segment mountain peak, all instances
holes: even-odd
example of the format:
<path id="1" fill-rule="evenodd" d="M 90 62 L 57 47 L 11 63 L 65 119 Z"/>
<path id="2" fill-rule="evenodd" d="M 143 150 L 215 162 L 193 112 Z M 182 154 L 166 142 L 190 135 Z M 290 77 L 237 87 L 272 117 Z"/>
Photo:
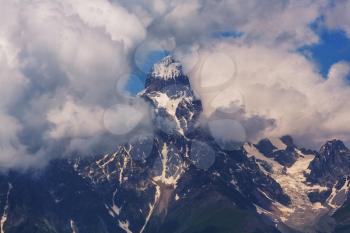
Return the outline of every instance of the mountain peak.
<path id="1" fill-rule="evenodd" d="M 174 56 L 169 55 L 158 62 L 154 64 L 152 69 L 146 80 L 145 86 L 146 92 L 152 92 L 156 91 L 158 92 L 165 93 L 170 97 L 187 95 L 191 96 L 193 95 L 188 77 L 183 73 L 182 68 L 182 64 L 173 57 Z"/>
<path id="2" fill-rule="evenodd" d="M 178 77 L 182 75 L 182 66 L 173 56 L 169 55 L 164 58 L 157 63 L 155 63 L 152 69 L 151 74 L 153 77 L 166 80 L 173 79 Z"/>
<path id="3" fill-rule="evenodd" d="M 154 65 L 152 70 L 146 79 L 145 90 L 139 95 L 142 97 L 154 106 L 155 114 L 154 124 L 157 129 L 159 129 L 169 135 L 173 135 L 179 133 L 183 135 L 190 131 L 195 127 L 200 114 L 202 111 L 202 105 L 200 100 L 196 99 L 193 92 L 188 78 L 182 71 L 182 66 L 173 56 L 167 56 Z"/>
<path id="4" fill-rule="evenodd" d="M 320 152 L 310 164 L 309 168 L 311 172 L 308 178 L 308 180 L 314 183 L 329 184 L 333 185 L 346 176 L 350 175 L 350 153 L 349 149 L 345 146 L 343 142 L 339 140 L 331 140 L 321 147 Z"/>
<path id="5" fill-rule="evenodd" d="M 292 148 L 296 147 L 294 143 L 294 140 L 292 136 L 290 135 L 285 135 L 280 138 L 280 139 L 283 143 L 289 147 L 293 147 Z"/>
<path id="6" fill-rule="evenodd" d="M 328 155 L 333 154 L 337 152 L 344 152 L 349 151 L 349 150 L 341 140 L 337 140 L 335 139 L 330 141 L 329 141 L 324 145 L 322 146 L 320 151 L 322 154 L 326 154 Z"/>

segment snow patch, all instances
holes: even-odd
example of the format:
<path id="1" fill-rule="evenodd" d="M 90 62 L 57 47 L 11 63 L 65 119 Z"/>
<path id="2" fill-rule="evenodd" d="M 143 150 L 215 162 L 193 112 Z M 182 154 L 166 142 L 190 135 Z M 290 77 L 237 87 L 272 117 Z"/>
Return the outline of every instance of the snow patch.
<path id="1" fill-rule="evenodd" d="M 78 230 L 76 225 L 74 221 L 72 220 L 70 220 L 70 224 L 72 231 L 72 233 L 78 233 Z"/>
<path id="2" fill-rule="evenodd" d="M 327 190 L 327 187 L 323 187 L 318 185 L 313 185 L 307 184 L 305 174 L 309 165 L 315 156 L 313 155 L 306 155 L 297 150 L 300 154 L 299 158 L 290 168 L 286 168 L 284 172 L 278 172 L 271 175 L 281 186 L 283 190 L 291 199 L 291 205 L 287 207 L 279 204 L 279 205 L 274 204 L 277 209 L 278 214 L 281 221 L 293 228 L 299 230 L 304 229 L 305 225 L 309 224 L 313 224 L 318 218 L 323 213 L 328 211 L 327 207 L 322 205 L 321 203 L 311 203 L 308 196 L 308 193 L 315 190 L 322 191 Z"/>
<path id="3" fill-rule="evenodd" d="M 11 191 L 13 187 L 11 183 L 8 183 L 8 189 L 7 193 L 6 202 L 3 212 L 0 222 L 0 227 L 1 233 L 5 233 L 4 228 L 4 224 L 6 223 L 8 215 L 9 207 L 9 198 Z"/>
<path id="4" fill-rule="evenodd" d="M 177 168 L 176 172 L 173 174 L 169 176 L 167 175 L 168 167 L 168 162 L 169 164 L 168 157 L 168 147 L 166 143 L 164 143 L 161 154 L 162 171 L 160 176 L 155 177 L 152 179 L 156 182 L 160 182 L 167 185 L 174 185 L 172 186 L 176 187 L 177 183 L 184 171 L 182 164 Z"/>
<path id="5" fill-rule="evenodd" d="M 140 231 L 140 233 L 143 233 L 154 211 L 156 204 L 157 204 L 161 194 L 161 191 L 159 186 L 156 186 L 156 191 L 153 204 L 149 204 L 149 207 L 150 209 L 145 221 L 145 222 Z"/>
<path id="6" fill-rule="evenodd" d="M 287 145 L 279 138 L 272 137 L 274 138 L 269 138 L 269 139 L 273 146 L 277 148 L 277 150 L 283 150 L 287 149 Z"/>
<path id="7" fill-rule="evenodd" d="M 346 180 L 343 186 L 338 190 L 336 188 L 337 183 L 333 186 L 332 191 L 330 195 L 327 199 L 326 201 L 327 205 L 334 209 L 332 210 L 334 211 L 342 206 L 342 205 L 345 200 L 345 198 L 343 198 L 343 200 L 337 203 L 336 201 L 335 201 L 338 195 L 342 193 L 344 196 L 345 197 L 346 197 L 349 190 L 349 181 L 347 176 L 346 179 Z"/>
<path id="8" fill-rule="evenodd" d="M 175 121 L 176 125 L 177 131 L 183 135 L 184 135 L 183 130 L 180 123 L 179 119 L 176 116 L 176 111 L 180 102 L 185 98 L 182 96 L 181 96 L 177 98 L 170 98 L 167 94 L 159 92 L 155 92 L 148 96 L 154 100 L 156 105 L 161 108 L 165 109 L 166 111 L 172 118 Z"/>
<path id="9" fill-rule="evenodd" d="M 158 78 L 166 80 L 173 79 L 180 76 L 182 73 L 182 67 L 180 63 L 176 62 L 172 56 L 167 56 L 158 63 L 154 64 L 152 72 L 152 76 Z"/>
<path id="10" fill-rule="evenodd" d="M 119 177 L 119 183 L 122 184 L 124 179 L 123 178 L 123 174 L 124 170 L 126 167 L 129 161 L 129 156 L 124 156 L 123 165 L 120 170 Z"/>
<path id="11" fill-rule="evenodd" d="M 129 220 L 121 221 L 119 219 L 118 224 L 119 222 L 119 227 L 123 229 L 126 233 L 132 233 L 132 231 L 130 229 L 130 225 L 128 221 Z"/>

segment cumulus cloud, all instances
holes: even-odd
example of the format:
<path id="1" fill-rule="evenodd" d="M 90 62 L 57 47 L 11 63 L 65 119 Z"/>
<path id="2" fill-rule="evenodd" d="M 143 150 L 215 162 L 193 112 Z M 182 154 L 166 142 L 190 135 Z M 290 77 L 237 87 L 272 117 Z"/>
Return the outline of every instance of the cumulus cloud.
<path id="1" fill-rule="evenodd" d="M 138 1 L 132 0 L 125 2 L 126 7 L 132 10 L 147 23 L 148 31 L 149 36 L 160 35 L 164 38 L 168 37 L 175 38 L 177 45 L 205 41 L 222 32 L 234 32 L 239 34 L 242 41 L 252 44 L 258 42 L 266 45 L 283 47 L 291 49 L 301 45 L 316 43 L 318 40 L 318 35 L 309 27 L 310 23 L 317 19 L 328 2 L 324 0 L 318 1 L 313 0 L 299 1 L 294 1 L 276 0 L 265 2 L 261 5 L 261 1 L 255 0 L 249 2 L 242 0 L 235 1 L 225 0 L 199 0 L 189 1 L 183 0 L 161 1 L 157 0 L 149 1 Z"/>
<path id="2" fill-rule="evenodd" d="M 7 168 L 16 167 L 26 167 L 34 165 L 43 165 L 52 157 L 63 156 L 68 152 L 79 152 L 81 148 L 87 153 L 92 146 L 107 144 L 116 145 L 117 139 L 112 140 L 107 137 L 108 132 L 103 125 L 103 114 L 113 105 L 126 103 L 130 108 L 134 107 L 122 92 L 115 87 L 117 82 L 125 82 L 126 73 L 130 72 L 129 67 L 129 55 L 134 46 L 145 37 L 146 32 L 139 18 L 121 6 L 113 4 L 106 0 L 90 2 L 77 0 L 71 1 L 11 1 L 1 0 L 0 14 L 4 17 L 0 26 L 0 123 L 4 128 L 0 134 L 1 155 L 0 159 L 1 167 Z M 120 120 L 117 116 L 114 124 L 120 124 Z M 129 129 L 137 128 L 137 121 Z"/>
<path id="3" fill-rule="evenodd" d="M 349 76 L 350 70 L 350 62 L 341 61 L 332 65 L 332 67 L 331 67 L 328 75 L 328 79 L 327 83 L 331 83 L 333 82 L 335 86 L 336 84 L 345 85 L 346 83 L 346 78 L 348 74 Z"/>
<path id="4" fill-rule="evenodd" d="M 253 140 L 266 136 L 279 136 L 283 134 L 291 134 L 305 144 L 315 146 L 332 137 L 338 137 L 350 142 L 348 117 L 350 113 L 345 106 L 349 95 L 349 87 L 345 78 L 349 71 L 349 65 L 345 61 L 333 65 L 326 80 L 320 76 L 315 63 L 297 52 L 300 47 L 318 43 L 319 37 L 309 26 L 323 15 L 326 27 L 333 29 L 341 29 L 349 34 L 347 10 L 350 1 L 338 1 L 329 7 L 327 0 L 315 0 L 295 1 L 275 0 L 262 3 L 261 1 L 197 0 L 151 0 L 147 1 L 131 0 L 100 0 L 94 1 L 72 0 L 41 0 L 15 1 L 0 0 L 2 20 L 0 27 L 0 124 L 7 127 L 0 130 L 0 141 L 1 149 L 0 162 L 4 168 L 30 166 L 34 164 L 44 165 L 51 157 L 77 153 L 93 154 L 102 152 L 101 148 L 114 146 L 119 139 L 127 140 L 135 128 L 145 130 L 149 117 L 147 106 L 128 96 L 119 86 L 127 83 L 128 75 L 137 65 L 142 72 L 148 72 L 140 67 L 145 59 L 144 54 L 156 50 L 166 50 L 175 54 L 184 64 L 185 71 L 189 74 L 196 93 L 203 100 L 204 116 L 207 120 L 230 119 L 234 121 L 233 128 L 243 132 L 238 135 L 226 132 L 216 120 L 214 133 L 220 140 L 226 137 Z M 120 137 L 117 132 L 128 134 Z M 243 128 L 238 127 L 237 121 Z"/>
<path id="5" fill-rule="evenodd" d="M 57 139 L 65 137 L 73 137 L 92 136 L 100 133 L 101 129 L 101 122 L 97 119 L 101 119 L 104 112 L 101 107 L 93 107 L 89 108 L 79 105 L 72 101 L 67 100 L 63 106 L 55 109 L 50 110 L 47 115 L 48 121 L 53 124 L 53 127 L 48 133 L 50 137 Z"/>
<path id="6" fill-rule="evenodd" d="M 253 140 L 267 136 L 280 136 L 284 134 L 292 134 L 300 144 L 316 148 L 326 140 L 337 137 L 350 142 L 348 129 L 340 130 L 340 125 L 349 123 L 345 116 L 350 114 L 344 106 L 349 96 L 349 88 L 345 78 L 348 66 L 344 63 L 335 64 L 331 69 L 327 81 L 322 77 L 315 63 L 298 52 L 301 47 L 318 43 L 320 38 L 310 25 L 323 18 L 329 28 L 339 28 L 346 31 L 347 23 L 346 5 L 350 1 L 340 1 L 330 6 L 328 1 L 271 1 L 263 4 L 259 1 L 198 1 L 171 1 L 156 10 L 153 3 L 143 7 L 139 15 L 148 18 L 148 33 L 164 39 L 174 38 L 175 46 L 174 52 L 184 64 L 196 92 L 203 101 L 205 115 L 209 120 L 219 110 L 225 112 L 223 119 L 227 118 L 238 119 L 246 129 L 248 139 Z M 217 36 L 223 32 L 228 32 L 229 38 Z M 239 109 L 244 109 L 238 117 L 237 114 Z M 258 119 L 249 124 L 249 119 Z M 133 3 L 128 8 L 134 9 Z M 228 61 L 225 57 L 229 57 L 232 62 Z M 221 136 L 226 136 L 224 131 Z"/>
<path id="7" fill-rule="evenodd" d="M 306 58 L 301 53 L 258 45 L 250 46 L 239 43 L 219 43 L 214 47 L 210 47 L 203 55 L 199 54 L 200 61 L 211 55 L 213 51 L 219 52 L 228 55 L 236 65 L 236 71 L 234 76 L 218 87 L 214 78 L 211 84 L 213 88 L 203 87 L 200 80 L 205 77 L 201 75 L 201 68 L 192 72 L 192 82 L 203 102 L 206 115 L 210 118 L 219 109 L 227 112 L 226 116 L 240 121 L 244 126 L 245 119 L 249 119 L 253 116 L 258 116 L 260 120 L 253 127 L 257 130 L 252 134 L 248 134 L 252 140 L 267 136 L 280 136 L 286 134 L 292 134 L 303 145 L 317 147 L 325 141 L 334 137 L 338 137 L 349 142 L 350 131 L 347 127 L 350 121 L 346 116 L 350 116 L 350 111 L 346 107 L 346 103 L 350 97 L 350 88 L 345 78 L 349 73 L 349 64 L 345 62 L 340 62 L 332 66 L 327 81 L 322 77 L 314 63 Z M 244 114 L 237 115 L 238 109 L 244 109 Z M 228 70 L 232 67 L 222 68 Z M 227 101 L 231 101 L 231 107 Z"/>

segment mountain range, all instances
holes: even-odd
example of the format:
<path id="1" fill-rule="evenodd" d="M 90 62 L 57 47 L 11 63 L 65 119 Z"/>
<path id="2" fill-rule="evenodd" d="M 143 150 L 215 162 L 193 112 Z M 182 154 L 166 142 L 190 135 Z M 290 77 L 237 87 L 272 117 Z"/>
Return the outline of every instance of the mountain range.
<path id="1" fill-rule="evenodd" d="M 115 152 L 104 155 L 86 156 L 82 155 L 69 158 L 55 159 L 44 169 L 39 172 L 11 170 L 0 175 L 0 233 L 236 233 L 341 233 L 350 232 L 350 201 L 349 197 L 350 151 L 340 140 L 329 140 L 317 151 L 298 147 L 291 136 L 287 135 L 277 138 L 265 138 L 255 144 L 246 142 L 229 149 L 220 145 L 211 134 L 207 126 L 201 124 L 202 103 L 193 92 L 189 78 L 183 73 L 181 64 L 169 55 L 155 64 L 146 81 L 144 90 L 137 95 L 144 100 L 152 107 L 154 128 L 154 133 L 136 135 L 129 143 L 119 146 Z"/>

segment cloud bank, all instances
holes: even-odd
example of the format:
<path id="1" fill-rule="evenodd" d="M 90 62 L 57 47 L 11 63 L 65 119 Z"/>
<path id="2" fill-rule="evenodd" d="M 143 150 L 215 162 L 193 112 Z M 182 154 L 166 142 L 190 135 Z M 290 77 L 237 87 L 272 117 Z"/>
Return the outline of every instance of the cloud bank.
<path id="1" fill-rule="evenodd" d="M 127 82 L 128 74 L 138 67 L 141 72 L 147 72 L 140 67 L 138 58 L 144 53 L 165 50 L 174 54 L 183 63 L 198 96 L 202 99 L 204 106 L 204 117 L 210 126 L 215 126 L 214 135 L 219 138 L 231 137 L 252 140 L 267 136 L 290 134 L 305 145 L 317 147 L 326 139 L 337 138 L 350 142 L 350 110 L 345 106 L 350 97 L 349 83 L 345 78 L 349 73 L 349 62 L 341 61 L 333 65 L 327 78 L 321 76 L 317 65 L 298 51 L 304 46 L 319 43 L 321 39 L 311 26 L 316 21 L 326 30 L 342 30 L 350 37 L 348 9 L 350 3 L 346 0 L 333 3 L 325 0 L 313 0 L 297 1 L 275 0 L 261 4 L 261 1 L 197 0 L 190 1 L 180 0 L 111 0 L 84 1 L 80 0 L 41 0 L 15 1 L 0 0 L 2 20 L 0 27 L 0 168 L 27 167 L 44 164 L 51 158 L 78 153 L 91 154 L 98 153 L 116 145 L 119 139 L 127 140 L 135 130 L 148 128 L 149 119 L 148 108 L 143 102 L 127 95 L 120 86 Z M 243 132 L 239 135 L 223 131 L 218 119 L 225 123 L 232 122 L 232 128 Z M 125 132 L 122 136 L 117 132 Z"/>
<path id="2" fill-rule="evenodd" d="M 37 165 L 44 165 L 50 158 L 76 152 L 93 153 L 92 148 L 102 145 L 109 140 L 109 135 L 103 124 L 104 113 L 116 104 L 132 109 L 133 105 L 124 93 L 115 87 L 118 82 L 123 82 L 124 74 L 129 72 L 129 54 L 133 47 L 145 37 L 146 32 L 138 17 L 129 12 L 124 8 L 117 5 L 113 5 L 108 1 L 12 1 L 1 0 L 0 14 L 4 17 L 0 27 L 0 78 L 1 82 L 0 91 L 0 123 L 1 127 L 0 138 L 0 164 L 1 168 L 22 167 Z M 126 117 L 116 117 L 111 126 L 124 124 Z M 133 129 L 140 122 L 136 122 L 125 131 Z M 114 146 L 118 143 L 115 139 Z"/>
<path id="3" fill-rule="evenodd" d="M 216 87 L 217 81 L 212 83 L 213 89 L 203 88 L 197 80 L 204 78 L 196 70 L 192 75 L 196 88 L 203 101 L 206 110 L 209 117 L 221 107 L 226 111 L 244 109 L 244 119 L 258 116 L 266 120 L 253 127 L 258 131 L 250 135 L 251 140 L 258 139 L 265 136 L 276 137 L 287 134 L 293 135 L 300 144 L 316 148 L 327 140 L 334 138 L 339 138 L 349 141 L 349 135 L 350 111 L 347 107 L 347 103 L 350 96 L 350 88 L 346 77 L 349 73 L 349 63 L 340 62 L 333 65 L 326 80 L 322 77 L 313 63 L 297 52 L 286 51 L 282 49 L 270 48 L 258 45 L 250 46 L 228 43 L 219 43 L 215 50 L 229 55 L 236 64 L 237 70 L 230 80 L 224 82 L 223 86 Z M 237 113 L 229 113 L 225 116 L 236 118 Z M 245 122 L 239 116 L 240 122 Z M 264 123 L 265 127 L 259 128 Z"/>

